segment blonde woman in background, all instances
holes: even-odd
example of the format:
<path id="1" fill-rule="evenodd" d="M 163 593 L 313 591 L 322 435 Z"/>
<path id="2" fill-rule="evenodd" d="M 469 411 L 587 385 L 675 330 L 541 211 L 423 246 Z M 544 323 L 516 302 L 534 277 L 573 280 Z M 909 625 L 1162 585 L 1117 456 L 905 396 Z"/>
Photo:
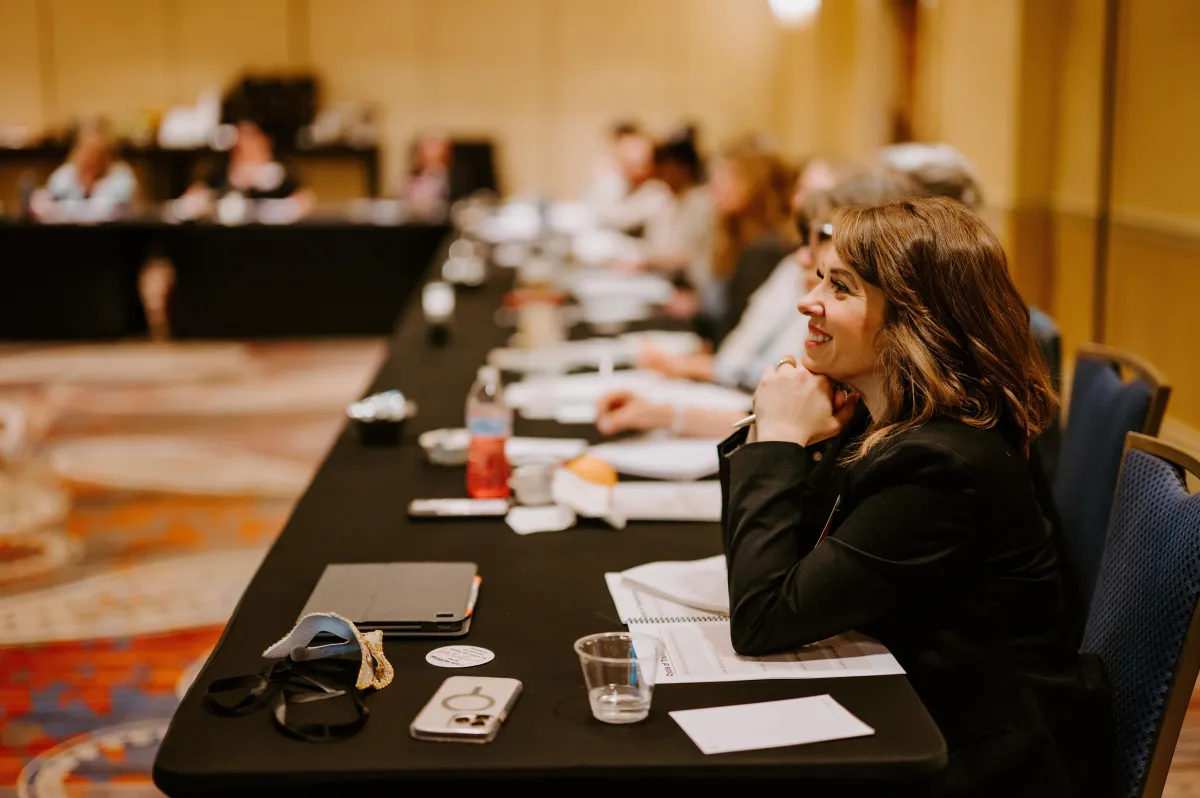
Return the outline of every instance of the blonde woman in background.
<path id="1" fill-rule="evenodd" d="M 675 297 L 666 310 L 674 316 L 694 319 L 700 333 L 717 345 L 742 315 L 752 294 L 766 279 L 782 258 L 797 246 L 789 206 L 797 175 L 771 147 L 758 137 L 749 137 L 726 147 L 711 165 L 708 185 L 716 216 L 711 257 L 692 266 L 686 274 L 691 288 Z"/>
<path id="2" fill-rule="evenodd" d="M 84 215 L 93 218 L 107 218 L 128 210 L 133 204 L 137 194 L 137 180 L 128 164 L 116 159 L 116 141 L 108 123 L 101 118 L 86 123 L 79 128 L 67 160 L 51 174 L 44 189 L 36 193 L 32 199 L 32 210 L 38 218 L 47 218 L 63 212 Z"/>

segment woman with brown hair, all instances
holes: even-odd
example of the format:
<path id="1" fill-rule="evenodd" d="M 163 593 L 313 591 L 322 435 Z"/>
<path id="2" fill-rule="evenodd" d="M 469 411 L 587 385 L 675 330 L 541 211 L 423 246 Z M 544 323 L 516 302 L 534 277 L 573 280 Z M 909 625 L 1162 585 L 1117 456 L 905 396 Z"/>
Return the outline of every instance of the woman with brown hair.
<path id="1" fill-rule="evenodd" d="M 727 146 L 710 166 L 708 187 L 715 211 L 714 238 L 711 258 L 691 265 L 686 275 L 694 294 L 690 302 L 686 293 L 667 309 L 677 315 L 694 317 L 701 334 L 718 344 L 741 316 L 753 291 L 762 284 L 782 258 L 796 246 L 790 211 L 791 194 L 795 184 L 795 173 L 772 148 L 755 136 Z"/>
<path id="2" fill-rule="evenodd" d="M 1079 663 L 1065 633 L 1071 629 L 1057 554 L 1036 497 L 1028 458 L 1031 443 L 1053 418 L 1057 400 L 997 239 L 969 209 L 947 198 L 920 198 L 869 208 L 843 208 L 834 216 L 832 244 L 819 265 L 820 282 L 798 306 L 811 320 L 803 355 L 765 370 L 755 395 L 756 424 L 723 442 L 721 462 L 733 646 L 742 654 L 763 655 L 788 650 L 853 629 L 875 636 L 896 655 L 948 743 L 949 763 L 930 792 L 939 796 L 1059 796 L 1072 794 L 1064 759 L 1047 716 L 1051 707 L 1044 684 L 1072 685 Z M 833 388 L 841 383 L 855 389 L 848 400 Z"/>

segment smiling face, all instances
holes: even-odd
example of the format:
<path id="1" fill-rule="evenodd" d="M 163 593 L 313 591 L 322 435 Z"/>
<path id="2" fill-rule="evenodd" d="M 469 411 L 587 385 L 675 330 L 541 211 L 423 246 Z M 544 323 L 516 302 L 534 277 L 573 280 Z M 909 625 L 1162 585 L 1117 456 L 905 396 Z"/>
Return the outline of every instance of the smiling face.
<path id="1" fill-rule="evenodd" d="M 878 337 L 884 325 L 886 300 L 882 289 L 865 282 L 854 270 L 843 264 L 831 243 L 825 242 L 816 247 L 818 285 L 799 303 L 798 310 L 809 317 L 809 333 L 801 363 L 810 371 L 862 390 L 878 382 Z"/>

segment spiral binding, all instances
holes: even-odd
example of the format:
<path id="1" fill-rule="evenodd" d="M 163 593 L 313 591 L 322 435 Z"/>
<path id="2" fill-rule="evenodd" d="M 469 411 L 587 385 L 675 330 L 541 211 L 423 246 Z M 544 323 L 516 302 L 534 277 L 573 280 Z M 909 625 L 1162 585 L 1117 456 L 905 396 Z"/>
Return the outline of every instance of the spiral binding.
<path id="1" fill-rule="evenodd" d="M 687 623 L 724 622 L 728 623 L 729 619 L 721 616 L 673 616 L 671 617 L 631 618 L 625 621 L 626 625 L 643 624 L 660 624 Z"/>

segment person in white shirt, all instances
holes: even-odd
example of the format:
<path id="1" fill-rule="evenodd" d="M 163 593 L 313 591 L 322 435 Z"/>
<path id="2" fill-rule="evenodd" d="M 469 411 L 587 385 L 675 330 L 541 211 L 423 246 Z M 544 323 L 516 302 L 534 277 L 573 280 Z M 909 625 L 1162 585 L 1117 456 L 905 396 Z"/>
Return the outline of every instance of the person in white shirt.
<path id="1" fill-rule="evenodd" d="M 627 233 L 642 232 L 649 221 L 669 199 L 669 191 L 662 183 L 654 179 L 653 143 L 640 127 L 632 123 L 621 123 L 613 127 L 611 138 L 611 150 L 598 167 L 592 184 L 585 192 L 582 201 L 591 211 L 595 222 L 598 226 Z"/>
<path id="2" fill-rule="evenodd" d="M 44 189 L 35 193 L 31 200 L 31 209 L 38 218 L 48 219 L 61 214 L 82 215 L 91 218 L 110 218 L 128 210 L 134 202 L 137 191 L 136 177 L 127 163 L 115 158 L 116 142 L 109 126 L 104 120 L 96 120 L 82 125 L 76 136 L 74 145 L 66 161 L 51 174 Z"/>
<path id="3" fill-rule="evenodd" d="M 710 355 L 711 380 L 718 377 L 718 367 L 733 381 L 725 383 L 752 390 L 765 368 L 774 366 L 784 355 L 798 356 L 808 335 L 807 318 L 798 312 L 797 303 L 819 283 L 816 267 L 831 244 L 833 214 L 842 207 L 879 205 L 923 194 L 921 187 L 902 173 L 886 168 L 877 168 L 852 177 L 830 188 L 806 194 L 798 226 L 809 234 L 789 269 L 784 260 L 755 296 L 738 326 L 741 338 L 731 341 L 734 351 L 726 350 L 724 341 L 716 357 Z M 675 435 L 690 437 L 724 437 L 744 412 L 704 407 L 684 407 L 650 402 L 629 391 L 618 391 L 602 397 L 597 406 L 596 425 L 601 434 L 611 435 L 628 430 L 670 429 Z M 703 379 L 703 375 L 674 373 L 669 376 Z M 773 318 L 775 326 L 758 322 Z"/>
<path id="4" fill-rule="evenodd" d="M 851 174 L 846 163 L 815 156 L 809 160 L 801 171 L 791 201 L 802 246 L 781 260 L 764 283 L 752 295 L 737 324 L 722 341 L 715 353 L 704 352 L 687 355 L 667 355 L 648 346 L 640 353 L 638 367 L 654 370 L 670 377 L 716 382 L 733 387 L 752 387 L 756 385 L 761 367 L 777 351 L 795 351 L 802 347 L 807 331 L 806 318 L 796 313 L 795 302 L 815 284 L 811 252 L 807 246 L 809 222 L 803 210 L 809 196 L 833 186 L 841 179 Z"/>
<path id="5" fill-rule="evenodd" d="M 669 198 L 647 222 L 639 258 L 617 260 L 613 265 L 621 271 L 657 271 L 669 274 L 692 274 L 708 257 L 713 245 L 713 206 L 703 181 L 703 162 L 696 145 L 694 128 L 689 127 L 655 146 L 653 159 L 655 179 L 669 190 Z"/>

